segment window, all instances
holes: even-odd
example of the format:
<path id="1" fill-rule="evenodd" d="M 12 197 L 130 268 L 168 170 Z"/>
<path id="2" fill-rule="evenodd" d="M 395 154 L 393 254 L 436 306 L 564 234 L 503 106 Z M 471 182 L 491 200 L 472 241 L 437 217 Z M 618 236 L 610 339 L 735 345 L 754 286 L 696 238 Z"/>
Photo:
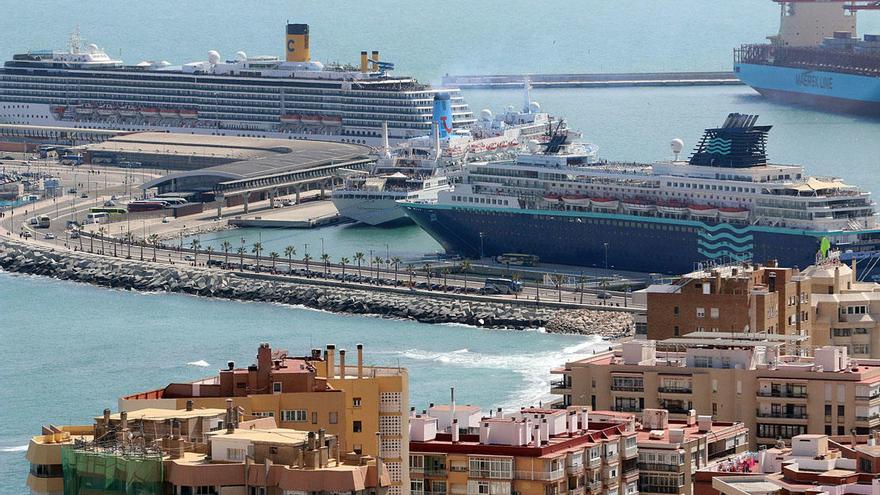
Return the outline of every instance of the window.
<path id="1" fill-rule="evenodd" d="M 719 309 L 717 308 L 711 308 L 710 311 L 710 317 L 713 319 L 718 319 L 719 317 Z"/>
<path id="2" fill-rule="evenodd" d="M 704 318 L 705 316 L 705 308 L 699 307 L 697 308 L 696 309 L 696 317 L 699 318 Z"/>
<path id="3" fill-rule="evenodd" d="M 282 391 L 282 383 L 280 382 L 273 382 L 273 393 L 281 393 Z"/>
<path id="4" fill-rule="evenodd" d="M 251 414 L 256 417 L 274 417 L 274 412 L 272 411 L 255 411 Z"/>
<path id="5" fill-rule="evenodd" d="M 312 412 L 312 416 L 311 421 L 312 424 L 317 424 L 318 422 L 318 413 L 316 412 Z"/>
<path id="6" fill-rule="evenodd" d="M 245 449 L 235 448 L 226 448 L 226 457 L 228 461 L 243 461 L 245 456 Z"/>
<path id="7" fill-rule="evenodd" d="M 512 479 L 513 475 L 513 468 L 512 459 L 492 458 L 485 458 L 473 457 L 469 459 L 469 476 L 477 478 L 491 478 Z"/>
<path id="8" fill-rule="evenodd" d="M 330 412 L 329 411 L 329 415 L 328 422 L 330 424 L 337 424 L 338 422 L 338 413 L 334 411 Z"/>
<path id="9" fill-rule="evenodd" d="M 870 354 L 869 348 L 869 344 L 853 344 L 852 347 L 852 353 L 855 354 Z"/>
<path id="10" fill-rule="evenodd" d="M 289 422 L 307 422 L 307 415 L 306 410 L 282 410 L 282 421 Z"/>
<path id="11" fill-rule="evenodd" d="M 839 418 L 838 420 L 840 420 L 841 417 L 845 416 L 845 406 L 843 405 L 838 405 L 837 408 L 837 414 Z"/>
<path id="12" fill-rule="evenodd" d="M 358 420 L 354 421 L 353 422 L 353 432 L 358 433 L 362 432 L 362 422 Z"/>
<path id="13" fill-rule="evenodd" d="M 353 405 L 353 407 L 357 408 L 361 407 L 361 398 L 359 397 L 355 397 L 352 399 Z"/>

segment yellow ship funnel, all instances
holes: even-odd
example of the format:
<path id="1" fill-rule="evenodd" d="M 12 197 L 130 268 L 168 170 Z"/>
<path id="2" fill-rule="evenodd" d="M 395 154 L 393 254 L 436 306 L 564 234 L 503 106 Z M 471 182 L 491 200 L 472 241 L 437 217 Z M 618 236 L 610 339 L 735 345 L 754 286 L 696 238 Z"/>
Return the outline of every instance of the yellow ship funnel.
<path id="1" fill-rule="evenodd" d="M 368 53 L 367 51 L 361 51 L 360 58 L 360 72 L 365 73 L 369 72 L 369 68 Z"/>
<path id="2" fill-rule="evenodd" d="M 374 70 L 378 71 L 379 53 L 378 51 L 372 51 L 371 56 L 371 60 L 373 64 L 373 70 Z"/>
<path id="3" fill-rule="evenodd" d="M 308 24 L 287 24 L 286 33 L 286 61 L 291 62 L 310 62 L 309 39 L 309 28 Z"/>

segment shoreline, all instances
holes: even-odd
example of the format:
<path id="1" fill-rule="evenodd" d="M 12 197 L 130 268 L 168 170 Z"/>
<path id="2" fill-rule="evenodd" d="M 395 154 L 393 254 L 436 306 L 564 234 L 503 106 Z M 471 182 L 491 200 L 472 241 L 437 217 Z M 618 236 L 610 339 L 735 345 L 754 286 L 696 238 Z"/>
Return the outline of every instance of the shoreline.
<path id="1" fill-rule="evenodd" d="M 383 291 L 375 288 L 357 288 L 310 282 L 311 279 L 269 280 L 187 265 L 171 266 L 150 262 L 85 253 L 60 251 L 19 241 L 4 239 L 0 241 L 0 267 L 8 272 L 43 276 L 86 283 L 96 286 L 148 292 L 181 293 L 231 300 L 276 303 L 342 314 L 372 316 L 430 323 L 461 324 L 476 327 L 518 330 L 544 328 L 547 333 L 598 335 L 606 339 L 618 339 L 632 336 L 634 327 L 631 314 L 616 311 L 524 306 L 491 301 L 478 301 L 427 294 Z"/>

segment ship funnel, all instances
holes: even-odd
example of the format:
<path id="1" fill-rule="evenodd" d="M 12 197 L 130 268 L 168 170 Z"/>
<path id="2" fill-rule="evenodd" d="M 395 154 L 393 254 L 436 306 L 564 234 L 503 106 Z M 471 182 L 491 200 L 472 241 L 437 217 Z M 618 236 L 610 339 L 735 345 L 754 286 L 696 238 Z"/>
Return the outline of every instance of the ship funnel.
<path id="1" fill-rule="evenodd" d="M 287 24 L 286 31 L 286 61 L 291 62 L 310 62 L 309 37 L 309 28 L 308 24 Z"/>
<path id="2" fill-rule="evenodd" d="M 369 72 L 369 66 L 368 51 L 361 51 L 360 56 L 360 70 L 363 74 Z"/>
<path id="3" fill-rule="evenodd" d="M 372 51 L 371 56 L 371 61 L 373 66 L 373 70 L 379 71 L 379 62 L 380 60 L 379 55 L 379 51 Z"/>
<path id="4" fill-rule="evenodd" d="M 432 120 L 439 125 L 439 138 L 447 138 L 453 132 L 453 116 L 452 111 L 451 98 L 448 93 L 439 93 L 434 96 Z"/>

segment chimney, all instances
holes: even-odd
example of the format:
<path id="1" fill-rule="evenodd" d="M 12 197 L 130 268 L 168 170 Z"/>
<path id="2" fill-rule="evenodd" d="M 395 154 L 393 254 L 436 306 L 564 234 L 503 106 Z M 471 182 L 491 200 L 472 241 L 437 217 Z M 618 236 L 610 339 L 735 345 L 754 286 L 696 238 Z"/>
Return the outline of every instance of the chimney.
<path id="1" fill-rule="evenodd" d="M 585 432 L 588 428 L 588 409 L 585 407 L 581 409 L 581 427 Z"/>
<path id="2" fill-rule="evenodd" d="M 318 430 L 317 448 L 323 448 L 325 445 L 325 436 L 326 432 L 324 428 L 322 428 Z"/>
<path id="3" fill-rule="evenodd" d="M 268 343 L 264 342 L 259 345 L 257 360 L 257 366 L 260 371 L 264 371 L 269 370 L 272 366 L 271 349 Z"/>
<path id="4" fill-rule="evenodd" d="M 379 51 L 372 51 L 371 55 L 371 59 L 373 63 L 373 68 L 374 70 L 378 70 L 379 55 Z"/>
<path id="5" fill-rule="evenodd" d="M 346 375 L 345 364 L 346 366 L 345 360 L 346 350 L 342 348 L 339 352 L 339 378 L 344 379 Z"/>
<path id="6" fill-rule="evenodd" d="M 110 421 L 111 411 L 108 407 L 103 410 L 103 425 L 105 429 L 105 431 L 109 431 L 110 425 Z"/>
<path id="7" fill-rule="evenodd" d="M 228 435 L 234 433 L 235 427 L 235 421 L 233 415 L 233 399 L 227 399 L 226 402 L 227 407 L 226 420 L 226 429 Z"/>
<path id="8" fill-rule="evenodd" d="M 456 414 L 455 399 L 455 391 L 454 387 L 450 387 L 450 396 L 451 401 L 450 410 L 450 419 L 452 420 L 454 419 Z"/>
<path id="9" fill-rule="evenodd" d="M 573 436 L 577 429 L 577 411 L 570 411 L 568 414 L 568 432 L 569 436 Z"/>
<path id="10" fill-rule="evenodd" d="M 360 72 L 365 73 L 369 72 L 368 52 L 366 51 L 361 51 L 360 54 Z"/>
<path id="11" fill-rule="evenodd" d="M 234 370 L 235 364 L 235 362 L 233 361 L 228 361 L 227 364 L 228 370 L 230 370 L 230 371 Z"/>
<path id="12" fill-rule="evenodd" d="M 313 452 L 316 448 L 316 436 L 315 432 L 310 431 L 307 435 L 307 440 L 308 450 Z"/>
<path id="13" fill-rule="evenodd" d="M 194 405 L 193 400 L 187 400 L 186 403 L 186 411 L 193 411 Z"/>
<path id="14" fill-rule="evenodd" d="M 325 354 L 326 370 L 326 378 L 330 379 L 335 377 L 335 365 L 334 361 L 335 357 L 335 345 L 331 344 L 327 344 Z"/>
<path id="15" fill-rule="evenodd" d="M 357 349 L 357 378 L 359 379 L 363 378 L 363 347 L 364 347 L 362 343 L 358 343 L 356 347 Z"/>
<path id="16" fill-rule="evenodd" d="M 540 424 L 535 424 L 532 433 L 532 438 L 531 436 L 532 443 L 535 447 L 539 447 L 541 444 L 541 428 Z"/>
<path id="17" fill-rule="evenodd" d="M 125 411 L 121 411 L 120 414 L 120 429 L 123 431 L 127 431 L 128 427 L 127 412 Z"/>
<path id="18" fill-rule="evenodd" d="M 459 434 L 460 436 L 458 421 L 457 419 L 453 419 L 452 422 L 451 430 L 452 440 L 453 443 L 458 443 L 459 441 Z"/>
<path id="19" fill-rule="evenodd" d="M 840 291 L 840 275 L 839 266 L 835 266 L 834 273 L 834 293 L 839 293 Z"/>
<path id="20" fill-rule="evenodd" d="M 480 444 L 485 445 L 489 443 L 490 427 L 491 429 L 490 422 L 480 422 L 479 438 Z M 457 429 L 457 421 L 455 425 Z M 456 434 L 456 442 L 458 436 Z"/>
<path id="21" fill-rule="evenodd" d="M 542 418 L 540 426 L 541 430 L 541 442 L 544 443 L 549 442 L 549 425 L 546 418 Z"/>

